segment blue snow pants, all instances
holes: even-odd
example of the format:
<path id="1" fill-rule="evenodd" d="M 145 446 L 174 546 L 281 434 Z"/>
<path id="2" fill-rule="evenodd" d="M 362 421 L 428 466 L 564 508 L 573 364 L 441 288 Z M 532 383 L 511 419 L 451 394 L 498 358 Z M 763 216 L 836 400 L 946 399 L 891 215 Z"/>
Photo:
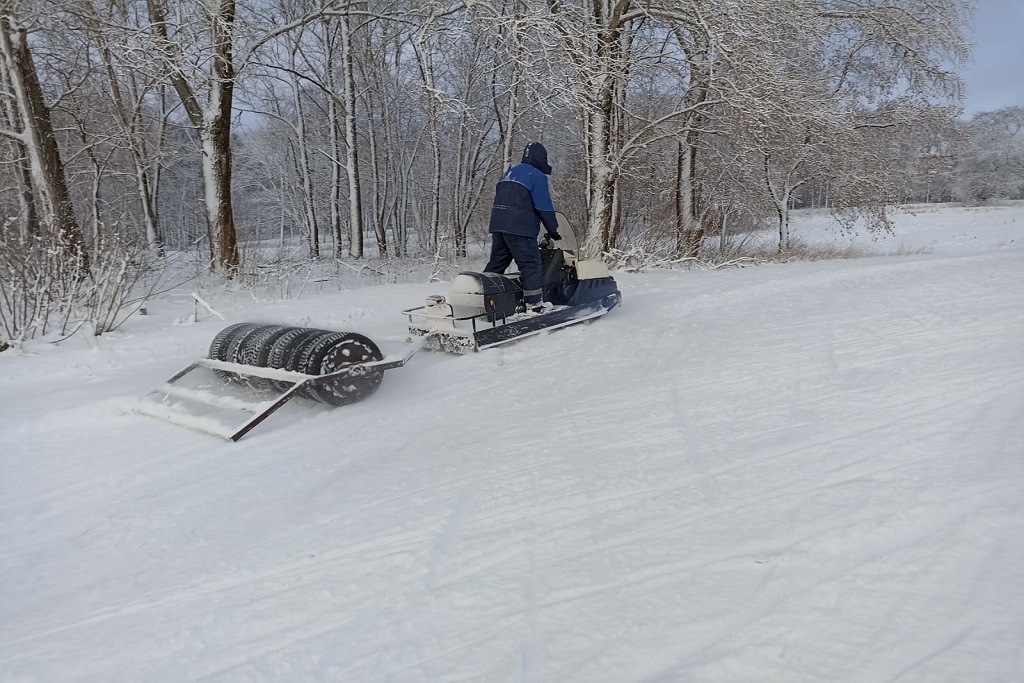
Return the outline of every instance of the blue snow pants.
<path id="1" fill-rule="evenodd" d="M 539 246 L 536 238 L 501 232 L 493 232 L 490 259 L 484 268 L 484 272 L 503 274 L 514 259 L 520 269 L 525 303 L 534 304 L 541 302 L 543 293 L 543 277 Z"/>

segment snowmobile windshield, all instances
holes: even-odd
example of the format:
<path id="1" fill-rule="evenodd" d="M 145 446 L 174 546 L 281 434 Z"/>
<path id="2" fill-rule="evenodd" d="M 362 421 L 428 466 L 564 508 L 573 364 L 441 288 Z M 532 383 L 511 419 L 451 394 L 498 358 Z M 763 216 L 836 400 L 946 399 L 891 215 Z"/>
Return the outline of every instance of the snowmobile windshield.
<path id="1" fill-rule="evenodd" d="M 574 228 L 565 215 L 559 211 L 555 213 L 558 225 L 558 231 L 562 239 L 554 245 L 565 251 L 571 252 L 575 256 L 578 251 L 578 237 Z M 542 229 L 538 237 L 540 241 L 544 239 L 546 231 Z"/>

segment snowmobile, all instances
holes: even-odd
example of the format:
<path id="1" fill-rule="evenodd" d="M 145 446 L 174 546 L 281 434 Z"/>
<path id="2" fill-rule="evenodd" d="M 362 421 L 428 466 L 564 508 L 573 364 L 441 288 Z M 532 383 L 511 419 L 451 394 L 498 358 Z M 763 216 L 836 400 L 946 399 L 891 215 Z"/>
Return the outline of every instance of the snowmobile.
<path id="1" fill-rule="evenodd" d="M 408 339 L 402 352 L 385 357 L 375 342 L 357 333 L 254 323 L 238 323 L 221 330 L 212 341 L 207 358 L 197 359 L 148 393 L 155 399 L 142 401 L 137 411 L 235 442 L 294 397 L 300 396 L 333 406 L 349 405 L 369 397 L 379 388 L 385 370 L 403 367 L 419 350 L 426 348 L 463 354 L 601 317 L 621 302 L 621 294 L 603 261 L 578 258 L 577 235 L 563 215 L 557 214 L 561 243 L 542 238 L 540 245 L 543 273 L 543 306 L 531 311 L 525 304 L 520 276 L 464 271 L 453 280 L 449 296 L 431 295 L 424 305 L 402 311 L 408 318 Z M 231 427 L 223 418 L 238 411 L 246 415 L 242 422 Z"/>
<path id="2" fill-rule="evenodd" d="M 409 319 L 408 331 L 411 338 L 426 337 L 428 348 L 458 353 L 481 350 L 547 331 L 590 320 L 604 315 L 621 302 L 621 295 L 604 262 L 597 259 L 579 259 L 577 234 L 563 214 L 557 213 L 557 218 L 562 241 L 554 242 L 546 233 L 539 239 L 543 277 L 543 306 L 533 311 L 525 304 L 520 274 L 504 275 L 466 271 L 459 273 L 452 283 L 449 296 L 431 295 L 424 305 L 402 311 Z"/>

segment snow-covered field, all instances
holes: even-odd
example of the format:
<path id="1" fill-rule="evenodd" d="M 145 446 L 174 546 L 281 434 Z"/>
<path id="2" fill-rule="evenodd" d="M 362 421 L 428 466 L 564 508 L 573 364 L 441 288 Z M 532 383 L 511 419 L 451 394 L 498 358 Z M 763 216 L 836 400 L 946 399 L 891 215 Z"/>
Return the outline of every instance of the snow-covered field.
<path id="1" fill-rule="evenodd" d="M 167 297 L 113 335 L 0 353 L 0 680 L 6 682 L 360 681 L 1019 682 L 1024 672 L 1024 204 L 974 209 L 929 207 L 897 216 L 896 236 L 851 238 L 882 255 L 863 259 L 617 275 L 625 304 L 597 322 L 465 357 L 424 354 L 386 376 L 380 391 L 364 403 L 332 411 L 294 401 L 239 443 L 228 443 L 132 413 L 145 391 L 197 356 L 227 322 L 254 320 L 358 331 L 397 349 L 405 331 L 399 312 L 443 285 L 389 285 L 270 304 L 240 304 L 241 297 L 210 300 L 228 319 L 174 324 L 194 310 L 186 296 Z M 797 214 L 796 235 L 807 242 L 848 241 L 827 229 L 824 215 Z"/>

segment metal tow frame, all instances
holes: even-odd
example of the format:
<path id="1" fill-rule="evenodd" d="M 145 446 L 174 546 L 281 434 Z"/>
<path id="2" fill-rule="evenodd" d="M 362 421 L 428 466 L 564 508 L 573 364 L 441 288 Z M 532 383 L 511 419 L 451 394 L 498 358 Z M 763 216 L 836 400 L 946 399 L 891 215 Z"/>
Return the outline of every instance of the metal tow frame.
<path id="1" fill-rule="evenodd" d="M 353 364 L 327 374 L 313 375 L 292 371 L 248 365 L 205 358 L 195 360 L 172 376 L 162 384 L 148 393 L 173 396 L 211 405 L 253 412 L 253 416 L 232 432 L 219 431 L 200 422 L 178 419 L 173 411 L 157 409 L 156 405 L 143 403 L 139 412 L 236 442 L 278 410 L 304 388 L 318 385 L 347 376 L 360 376 L 371 370 L 385 370 L 403 367 L 428 341 L 429 335 L 411 342 L 410 347 L 403 355 L 365 363 Z M 200 366 L 236 374 L 288 382 L 293 385 L 274 400 L 260 403 L 254 403 L 233 399 L 220 399 L 212 401 L 201 392 L 173 386 L 175 382 Z"/>

